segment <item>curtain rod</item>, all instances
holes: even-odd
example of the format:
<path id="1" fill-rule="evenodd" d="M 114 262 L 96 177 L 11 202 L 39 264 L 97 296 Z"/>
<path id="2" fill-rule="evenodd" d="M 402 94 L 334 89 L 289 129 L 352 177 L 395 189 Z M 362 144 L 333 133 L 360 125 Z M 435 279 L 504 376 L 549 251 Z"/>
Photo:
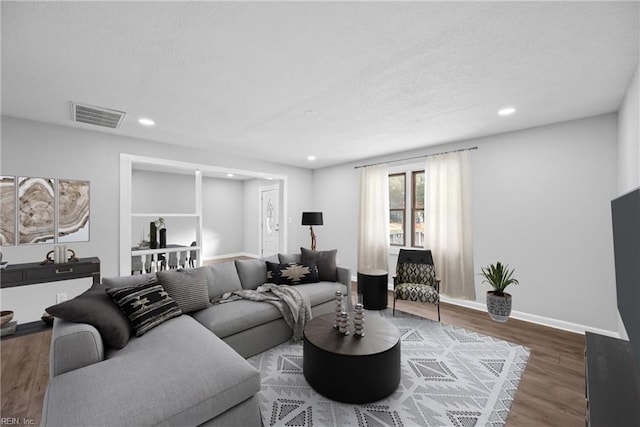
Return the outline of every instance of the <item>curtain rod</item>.
<path id="1" fill-rule="evenodd" d="M 381 162 L 363 165 L 355 166 L 354 169 L 357 169 L 365 167 L 373 166 L 398 162 L 417 159 L 452 153 L 456 152 L 476 150 L 479 147 L 475 146 L 474 147 L 466 148 L 455 150 L 447 151 L 439 153 L 431 154 L 427 154 L 419 156 L 412 157 L 400 159 Z"/>

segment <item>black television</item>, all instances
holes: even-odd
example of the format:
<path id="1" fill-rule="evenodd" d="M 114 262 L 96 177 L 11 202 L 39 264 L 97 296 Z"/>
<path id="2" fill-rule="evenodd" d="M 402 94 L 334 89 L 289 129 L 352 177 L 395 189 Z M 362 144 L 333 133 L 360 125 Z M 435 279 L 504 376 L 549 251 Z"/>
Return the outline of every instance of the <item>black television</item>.
<path id="1" fill-rule="evenodd" d="M 633 353 L 638 365 L 640 365 L 640 187 L 611 201 L 612 216 L 617 303 L 618 309 L 625 327 Z"/>

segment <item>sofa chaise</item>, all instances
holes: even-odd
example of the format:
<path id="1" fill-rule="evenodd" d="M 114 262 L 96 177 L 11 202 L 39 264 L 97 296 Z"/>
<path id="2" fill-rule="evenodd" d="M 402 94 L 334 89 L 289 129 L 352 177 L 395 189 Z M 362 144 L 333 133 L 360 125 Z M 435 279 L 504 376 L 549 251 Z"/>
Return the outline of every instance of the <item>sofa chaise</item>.
<path id="1" fill-rule="evenodd" d="M 231 261 L 198 268 L 124 277 L 106 278 L 79 297 L 46 309 L 55 316 L 50 353 L 50 380 L 44 399 L 41 426 L 148 426 L 152 425 L 173 426 L 261 426 L 257 394 L 260 389 L 260 372 L 244 359 L 291 339 L 292 330 L 275 305 L 242 299 L 219 304 L 214 302 L 234 291 L 257 288 L 264 283 L 287 278 L 286 266 L 317 266 L 317 279 L 294 286 L 310 301 L 312 315 L 316 316 L 334 311 L 335 291 L 341 290 L 351 304 L 350 270 L 335 265 L 335 251 L 311 252 L 303 248 L 300 254 L 281 254 L 266 260 L 255 259 Z M 113 296 L 146 286 L 150 292 L 158 287 L 175 299 L 183 314 L 172 313 L 139 336 L 135 336 L 129 325 L 118 327 L 123 312 L 114 302 Z M 205 293 L 206 303 L 193 303 Z"/>

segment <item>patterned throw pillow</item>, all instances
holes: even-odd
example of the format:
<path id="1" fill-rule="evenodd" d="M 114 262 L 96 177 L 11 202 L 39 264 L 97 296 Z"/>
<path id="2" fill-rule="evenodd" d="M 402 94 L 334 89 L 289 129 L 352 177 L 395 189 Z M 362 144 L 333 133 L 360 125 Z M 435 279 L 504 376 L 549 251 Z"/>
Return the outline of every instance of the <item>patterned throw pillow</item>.
<path id="1" fill-rule="evenodd" d="M 180 316 L 182 312 L 176 303 L 169 295 L 159 283 L 149 283 L 130 287 L 123 287 L 106 289 L 107 294 L 111 297 L 114 302 L 128 318 L 131 325 L 138 337 L 143 335 L 151 329 L 174 317 Z"/>
<path id="2" fill-rule="evenodd" d="M 306 264 L 295 263 L 283 264 L 279 264 L 266 261 L 267 269 L 267 282 L 282 285 L 296 285 L 310 283 L 315 283 L 319 281 L 317 268 L 313 262 Z"/>
<path id="3" fill-rule="evenodd" d="M 206 273 L 204 268 L 197 268 L 193 269 L 182 269 L 157 272 L 158 281 L 178 305 L 183 313 L 188 313 L 206 308 L 210 306 L 209 299 L 209 293 L 207 283 Z"/>

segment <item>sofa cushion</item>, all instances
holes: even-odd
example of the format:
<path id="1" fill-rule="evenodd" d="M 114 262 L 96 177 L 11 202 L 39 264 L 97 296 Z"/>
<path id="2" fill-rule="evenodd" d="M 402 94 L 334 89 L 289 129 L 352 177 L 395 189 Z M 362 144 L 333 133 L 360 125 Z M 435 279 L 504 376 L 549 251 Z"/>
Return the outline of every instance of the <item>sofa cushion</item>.
<path id="1" fill-rule="evenodd" d="M 243 299 L 215 305 L 190 315 L 220 338 L 224 338 L 267 323 L 282 318 L 281 314 L 275 306 L 269 303 L 246 300 Z M 340 290 L 346 295 L 347 287 L 338 282 L 319 282 L 310 284 L 300 284 L 295 287 L 307 296 L 312 307 L 335 299 L 335 291 Z"/>
<path id="2" fill-rule="evenodd" d="M 297 263 L 301 263 L 301 254 L 285 254 L 279 253 L 278 256 L 279 262 L 282 264 Z"/>
<path id="3" fill-rule="evenodd" d="M 106 345 L 115 348 L 121 348 L 125 346 L 129 340 L 131 335 L 131 327 L 128 319 L 106 293 L 107 286 L 101 284 L 94 284 L 86 291 L 80 295 L 72 299 L 47 308 L 46 311 L 53 316 L 71 322 L 82 323 L 86 323 L 91 325 L 97 329 Z"/>
<path id="4" fill-rule="evenodd" d="M 203 267 L 191 269 L 182 269 L 163 271 L 157 272 L 157 277 L 160 284 L 169 295 L 173 298 L 180 308 L 183 313 L 187 313 L 199 310 L 209 306 L 209 296 L 206 273 Z"/>
<path id="5" fill-rule="evenodd" d="M 340 289 L 343 293 L 343 295 L 347 295 L 347 287 L 337 282 L 320 281 L 322 282 L 310 284 L 305 284 L 297 285 L 295 288 L 305 294 L 308 298 L 312 307 L 335 299 L 335 292 Z"/>
<path id="6" fill-rule="evenodd" d="M 223 338 L 277 319 L 282 318 L 280 311 L 273 305 L 269 303 L 246 300 L 239 300 L 220 304 L 216 304 L 204 310 L 199 311 L 191 314 L 195 319 L 219 337 Z"/>
<path id="7" fill-rule="evenodd" d="M 301 263 L 306 264 L 312 260 L 314 260 L 318 269 L 319 277 L 321 281 L 337 281 L 337 265 L 336 263 L 337 249 L 326 251 L 314 251 L 301 247 Z"/>
<path id="8" fill-rule="evenodd" d="M 265 261 L 258 259 L 249 259 L 245 260 L 236 260 L 234 261 L 238 274 L 243 289 L 255 289 L 266 282 L 267 270 Z"/>
<path id="9" fill-rule="evenodd" d="M 220 296 L 225 293 L 243 289 L 242 288 L 238 272 L 233 262 L 222 262 L 224 263 L 215 264 L 204 267 L 206 273 L 209 299 L 211 300 Z"/>
<path id="10" fill-rule="evenodd" d="M 314 261 L 306 265 L 298 263 L 280 264 L 266 261 L 267 269 L 267 282 L 282 285 L 296 285 L 306 283 L 314 283 L 319 282 L 317 268 Z"/>
<path id="11" fill-rule="evenodd" d="M 102 283 L 109 287 L 118 287 L 133 286 L 145 283 L 157 282 L 156 273 L 149 273 L 145 274 L 126 276 L 119 276 L 107 278 L 102 278 Z"/>
<path id="12" fill-rule="evenodd" d="M 107 293 L 120 308 L 120 309 L 128 318 L 137 336 L 141 336 L 153 328 L 170 319 L 181 315 L 182 313 L 176 303 L 163 288 L 159 283 L 149 283 L 130 287 L 119 287 L 106 289 Z"/>
<path id="13" fill-rule="evenodd" d="M 260 376 L 259 372 L 221 340 L 189 316 L 180 316 L 164 323 L 141 337 L 133 337 L 127 346 L 120 350 L 112 350 L 107 353 L 105 361 L 52 378 L 44 401 L 42 426 L 149 426 L 153 425 L 172 426 L 200 425 L 245 401 L 260 391 Z"/>

